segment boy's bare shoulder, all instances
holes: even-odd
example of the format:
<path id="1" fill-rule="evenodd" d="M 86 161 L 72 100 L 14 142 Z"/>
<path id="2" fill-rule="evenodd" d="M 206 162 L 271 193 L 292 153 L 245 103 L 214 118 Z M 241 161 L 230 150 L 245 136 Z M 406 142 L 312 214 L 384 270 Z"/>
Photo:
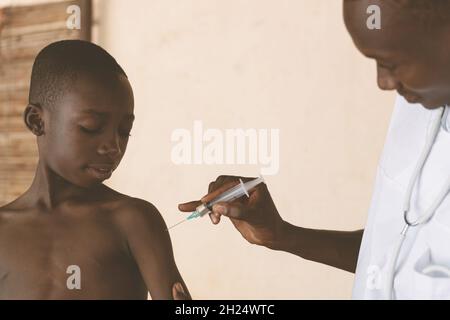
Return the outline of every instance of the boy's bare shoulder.
<path id="1" fill-rule="evenodd" d="M 151 215 L 149 216 L 159 215 L 158 209 L 151 203 L 143 199 L 138 198 L 124 195 L 117 201 L 116 207 L 116 211 L 121 215 L 127 218 L 132 218 L 136 216 L 145 215 Z"/>
<path id="2" fill-rule="evenodd" d="M 158 209 L 151 203 L 142 199 L 129 196 L 123 196 L 118 202 L 114 211 L 115 219 L 117 223 L 127 231 L 131 232 L 134 230 L 138 230 L 145 227 L 148 231 L 157 231 L 166 230 L 166 225 Z"/>

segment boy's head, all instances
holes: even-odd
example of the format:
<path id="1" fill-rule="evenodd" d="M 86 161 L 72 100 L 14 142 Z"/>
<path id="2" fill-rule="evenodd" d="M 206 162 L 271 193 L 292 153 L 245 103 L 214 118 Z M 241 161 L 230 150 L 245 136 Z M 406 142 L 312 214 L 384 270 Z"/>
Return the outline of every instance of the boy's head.
<path id="1" fill-rule="evenodd" d="M 112 56 L 98 46 L 89 42 L 78 40 L 65 40 L 50 44 L 37 55 L 32 70 L 29 99 L 29 104 L 24 113 L 24 119 L 27 126 L 37 137 L 40 161 L 44 165 L 69 182 L 82 187 L 88 187 L 108 179 L 123 157 L 128 141 L 134 118 L 133 112 L 134 104 L 132 88 L 125 73 Z"/>
<path id="2" fill-rule="evenodd" d="M 357 48 L 365 55 L 377 61 L 378 86 L 384 90 L 396 90 L 411 103 L 420 103 L 428 108 L 436 108 L 446 104 L 450 104 L 450 0 L 344 0 L 344 17 L 347 28 Z M 371 5 L 376 5 L 380 8 L 381 16 L 381 29 L 369 29 L 366 23 L 371 14 L 367 9 Z"/>

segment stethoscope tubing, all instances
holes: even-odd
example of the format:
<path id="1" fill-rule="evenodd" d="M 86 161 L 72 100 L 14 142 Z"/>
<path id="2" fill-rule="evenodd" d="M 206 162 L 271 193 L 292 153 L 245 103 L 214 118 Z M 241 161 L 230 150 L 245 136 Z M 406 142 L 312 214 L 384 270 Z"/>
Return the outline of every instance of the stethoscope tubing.
<path id="1" fill-rule="evenodd" d="M 397 262 L 405 239 L 410 228 L 419 226 L 430 220 L 450 190 L 450 177 L 444 187 L 430 207 L 420 216 L 416 220 L 411 221 L 408 216 L 413 189 L 420 174 L 425 164 L 438 135 L 441 125 L 442 120 L 446 111 L 446 107 L 441 107 L 441 109 L 432 123 L 431 131 L 427 138 L 427 140 L 422 152 L 418 160 L 414 171 L 408 185 L 403 206 L 403 216 L 405 224 L 400 234 L 396 240 L 392 249 L 392 254 L 388 257 L 387 266 L 386 279 L 384 283 L 383 294 L 386 299 L 393 299 L 394 287 L 394 281 Z"/>

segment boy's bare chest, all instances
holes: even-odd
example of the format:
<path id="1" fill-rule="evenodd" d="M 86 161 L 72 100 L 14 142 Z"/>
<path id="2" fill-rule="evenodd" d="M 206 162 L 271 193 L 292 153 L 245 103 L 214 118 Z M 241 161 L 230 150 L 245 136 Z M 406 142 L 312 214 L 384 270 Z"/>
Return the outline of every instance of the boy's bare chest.
<path id="1" fill-rule="evenodd" d="M 133 275 L 132 265 L 127 251 L 126 242 L 119 231 L 110 218 L 100 214 L 73 216 L 36 216 L 24 214 L 0 219 L 0 298 L 5 291 L 10 295 L 16 291 L 22 296 L 24 292 L 30 292 L 30 296 L 38 296 L 44 298 L 51 295 L 62 296 L 74 294 L 84 289 L 85 292 L 114 291 L 113 286 L 119 284 L 114 279 L 120 282 L 121 277 L 128 280 L 127 275 Z"/>

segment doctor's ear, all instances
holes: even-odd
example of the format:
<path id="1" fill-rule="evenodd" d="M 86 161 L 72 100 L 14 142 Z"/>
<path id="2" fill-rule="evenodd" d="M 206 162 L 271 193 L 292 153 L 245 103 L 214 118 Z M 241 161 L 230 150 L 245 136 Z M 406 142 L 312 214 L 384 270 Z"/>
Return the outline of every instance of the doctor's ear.
<path id="1" fill-rule="evenodd" d="M 23 115 L 25 124 L 30 131 L 36 136 L 40 136 L 44 134 L 44 130 L 43 111 L 41 106 L 37 104 L 29 104 L 26 108 Z"/>

